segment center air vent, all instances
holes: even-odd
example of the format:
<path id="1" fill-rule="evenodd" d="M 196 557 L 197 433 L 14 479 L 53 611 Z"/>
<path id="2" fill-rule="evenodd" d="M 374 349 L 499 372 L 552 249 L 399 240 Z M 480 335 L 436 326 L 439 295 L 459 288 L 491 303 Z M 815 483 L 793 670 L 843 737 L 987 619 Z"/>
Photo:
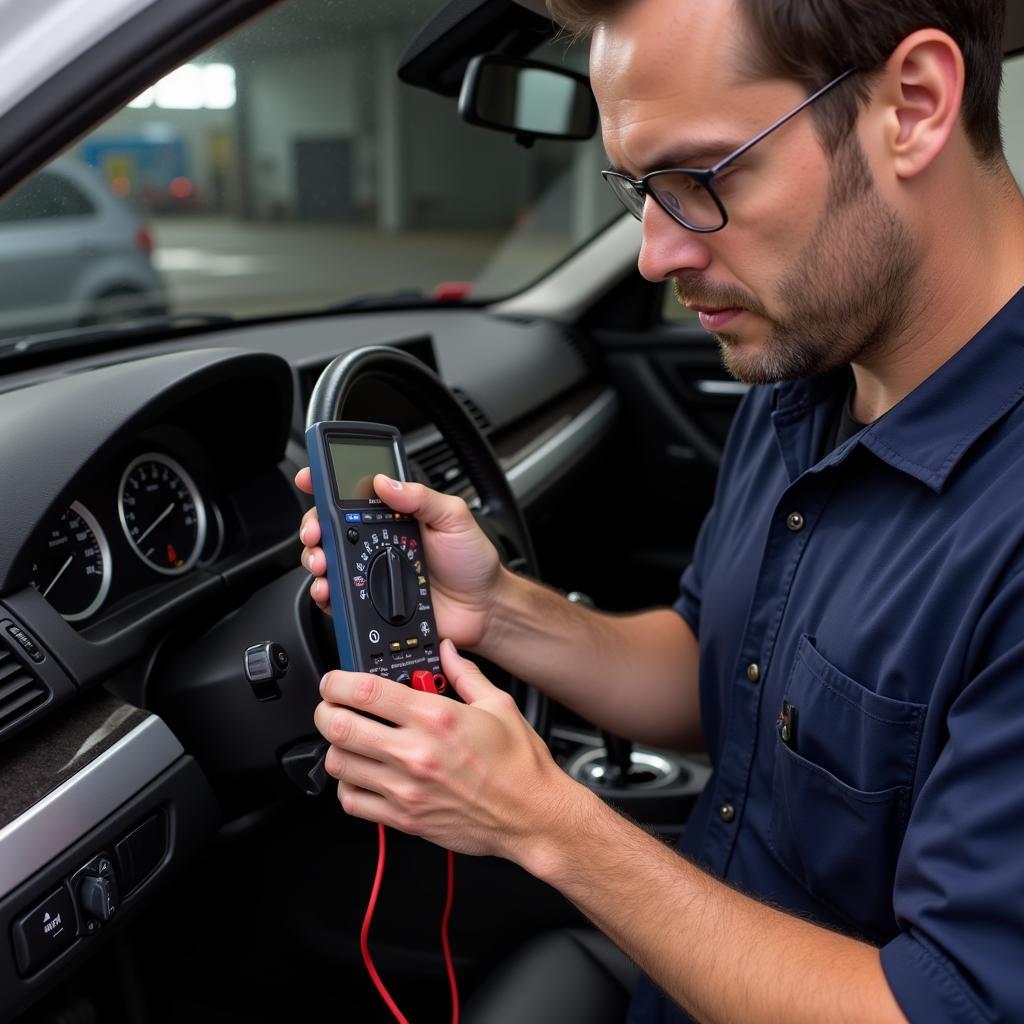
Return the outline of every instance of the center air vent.
<path id="1" fill-rule="evenodd" d="M 442 438 L 410 455 L 428 478 L 431 487 L 436 490 L 452 493 L 457 493 L 467 486 L 468 481 L 447 441 Z M 452 392 L 481 432 L 486 435 L 490 429 L 490 423 L 486 415 L 466 393 L 456 386 Z"/>
<path id="2" fill-rule="evenodd" d="M 45 702 L 48 696 L 48 690 L 24 664 L 14 648 L 15 642 L 5 631 L 0 631 L 0 730 L 12 723 L 37 706 Z"/>
<path id="3" fill-rule="evenodd" d="M 461 388 L 453 387 L 452 392 L 468 413 L 480 431 L 486 434 L 490 428 L 490 424 L 486 415 L 466 393 Z"/>

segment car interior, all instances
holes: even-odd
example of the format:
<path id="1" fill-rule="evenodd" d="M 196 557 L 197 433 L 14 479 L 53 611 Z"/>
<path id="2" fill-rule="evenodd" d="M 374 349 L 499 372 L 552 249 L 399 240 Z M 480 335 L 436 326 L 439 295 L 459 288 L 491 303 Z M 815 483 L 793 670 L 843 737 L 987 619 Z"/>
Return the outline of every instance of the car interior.
<path id="1" fill-rule="evenodd" d="M 308 791 L 319 743 L 312 719 L 321 675 L 338 664 L 332 625 L 311 601 L 297 528 L 311 501 L 292 481 L 307 461 L 305 431 L 318 418 L 384 422 L 402 431 L 415 478 L 466 499 L 508 566 L 611 612 L 670 604 L 708 508 L 732 414 L 747 389 L 723 370 L 717 346 L 663 284 L 644 281 L 635 270 L 641 227 L 617 205 L 597 173 L 606 164 L 586 75 L 586 44 L 553 26 L 539 0 L 148 0 L 112 0 L 97 11 L 46 0 L 10 27 L 8 85 L 0 85 L 0 267 L 33 267 L 8 300 L 0 283 L 0 1022 L 176 1021 L 389 1020 L 360 959 L 359 932 L 377 857 L 376 826 L 344 815 L 332 786 Z M 598 729 L 487 663 L 572 776 L 672 843 L 712 768 L 703 754 L 641 748 Z M 371 940 L 377 966 L 402 1009 L 417 1024 L 449 1020 L 449 997 L 438 932 L 444 897 L 444 850 L 394 833 Z M 460 988 L 466 995 L 530 936 L 581 921 L 562 896 L 501 859 L 459 857 L 451 939 Z M 32 224 L 11 206 L 53 161 L 85 163 L 126 211 L 121 239 L 73 223 L 83 210 L 44 205 Z M 1023 180 L 1024 3 L 1011 0 L 1003 106 L 1007 155 Z M 110 266 L 139 260 L 139 231 L 145 231 L 143 284 L 112 288 Z M 284 655 L 269 676 L 255 674 L 245 652 L 271 644 Z M 35 242 L 66 218 L 65 241 Z"/>

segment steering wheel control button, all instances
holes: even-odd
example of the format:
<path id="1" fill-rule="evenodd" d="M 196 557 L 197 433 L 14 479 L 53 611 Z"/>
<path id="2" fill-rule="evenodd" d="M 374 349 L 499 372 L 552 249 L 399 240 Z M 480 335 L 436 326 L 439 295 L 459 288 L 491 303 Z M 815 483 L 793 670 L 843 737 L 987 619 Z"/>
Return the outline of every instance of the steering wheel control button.
<path id="1" fill-rule="evenodd" d="M 19 975 L 26 976 L 33 973 L 51 961 L 73 943 L 77 934 L 77 921 L 73 901 L 67 888 L 62 886 L 14 923 L 12 930 L 13 946 Z"/>
<path id="2" fill-rule="evenodd" d="M 760 679 L 760 669 L 758 663 L 750 663 L 746 669 L 746 675 L 748 680 L 752 683 L 758 683 Z"/>
<path id="3" fill-rule="evenodd" d="M 6 628 L 8 633 L 36 663 L 41 662 L 44 658 L 43 654 L 31 638 L 19 627 L 15 625 L 11 625 Z"/>
<path id="4" fill-rule="evenodd" d="M 730 803 L 723 803 L 719 809 L 719 815 L 722 820 L 727 823 L 731 823 L 735 818 L 735 807 Z"/>
<path id="5" fill-rule="evenodd" d="M 788 515 L 786 522 L 787 528 L 793 532 L 799 532 L 805 525 L 805 520 L 803 515 L 799 512 L 793 512 Z"/>
<path id="6" fill-rule="evenodd" d="M 289 656 L 281 644 L 274 642 L 265 642 L 249 647 L 244 654 L 244 671 L 256 697 L 262 701 L 280 698 L 280 689 L 276 682 L 286 674 L 289 664 Z"/>

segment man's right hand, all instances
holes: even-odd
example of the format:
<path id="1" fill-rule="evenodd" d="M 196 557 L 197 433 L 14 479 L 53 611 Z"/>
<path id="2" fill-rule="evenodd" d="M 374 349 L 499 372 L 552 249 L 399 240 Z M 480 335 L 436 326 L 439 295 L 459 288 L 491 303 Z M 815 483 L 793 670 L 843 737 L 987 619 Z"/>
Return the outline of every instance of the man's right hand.
<path id="1" fill-rule="evenodd" d="M 457 647 L 472 649 L 479 646 L 488 630 L 490 611 L 494 605 L 494 594 L 503 573 L 497 551 L 475 521 L 466 503 L 460 498 L 442 494 L 416 483 L 394 481 L 381 473 L 374 477 L 375 492 L 392 511 L 409 514 L 418 520 L 432 588 L 434 609 L 439 636 L 451 638 Z M 321 532 L 316 509 L 312 508 L 303 516 L 299 536 L 303 544 L 302 563 L 314 577 L 310 592 L 313 599 L 325 612 L 331 612 L 326 557 L 320 544 Z M 295 477 L 296 486 L 308 495 L 313 493 L 310 471 L 304 467 Z"/>

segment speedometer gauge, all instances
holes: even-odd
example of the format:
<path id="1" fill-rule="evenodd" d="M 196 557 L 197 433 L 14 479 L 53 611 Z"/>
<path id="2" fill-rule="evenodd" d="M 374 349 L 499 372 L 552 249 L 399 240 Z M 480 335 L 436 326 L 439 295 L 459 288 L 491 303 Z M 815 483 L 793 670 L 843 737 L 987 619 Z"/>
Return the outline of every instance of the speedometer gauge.
<path id="1" fill-rule="evenodd" d="M 80 502 L 74 502 L 54 523 L 45 538 L 46 550 L 40 552 L 32 568 L 30 582 L 67 621 L 72 622 L 86 619 L 98 610 L 109 592 L 112 572 L 111 555 L 107 539 L 95 518 Z"/>
<path id="2" fill-rule="evenodd" d="M 205 541 L 207 520 L 202 498 L 193 480 L 179 463 L 163 454 L 148 453 L 134 459 L 125 470 L 118 490 L 118 508 L 125 535 L 136 554 L 152 569 L 163 574 L 176 575 L 187 571 L 197 564 Z"/>

